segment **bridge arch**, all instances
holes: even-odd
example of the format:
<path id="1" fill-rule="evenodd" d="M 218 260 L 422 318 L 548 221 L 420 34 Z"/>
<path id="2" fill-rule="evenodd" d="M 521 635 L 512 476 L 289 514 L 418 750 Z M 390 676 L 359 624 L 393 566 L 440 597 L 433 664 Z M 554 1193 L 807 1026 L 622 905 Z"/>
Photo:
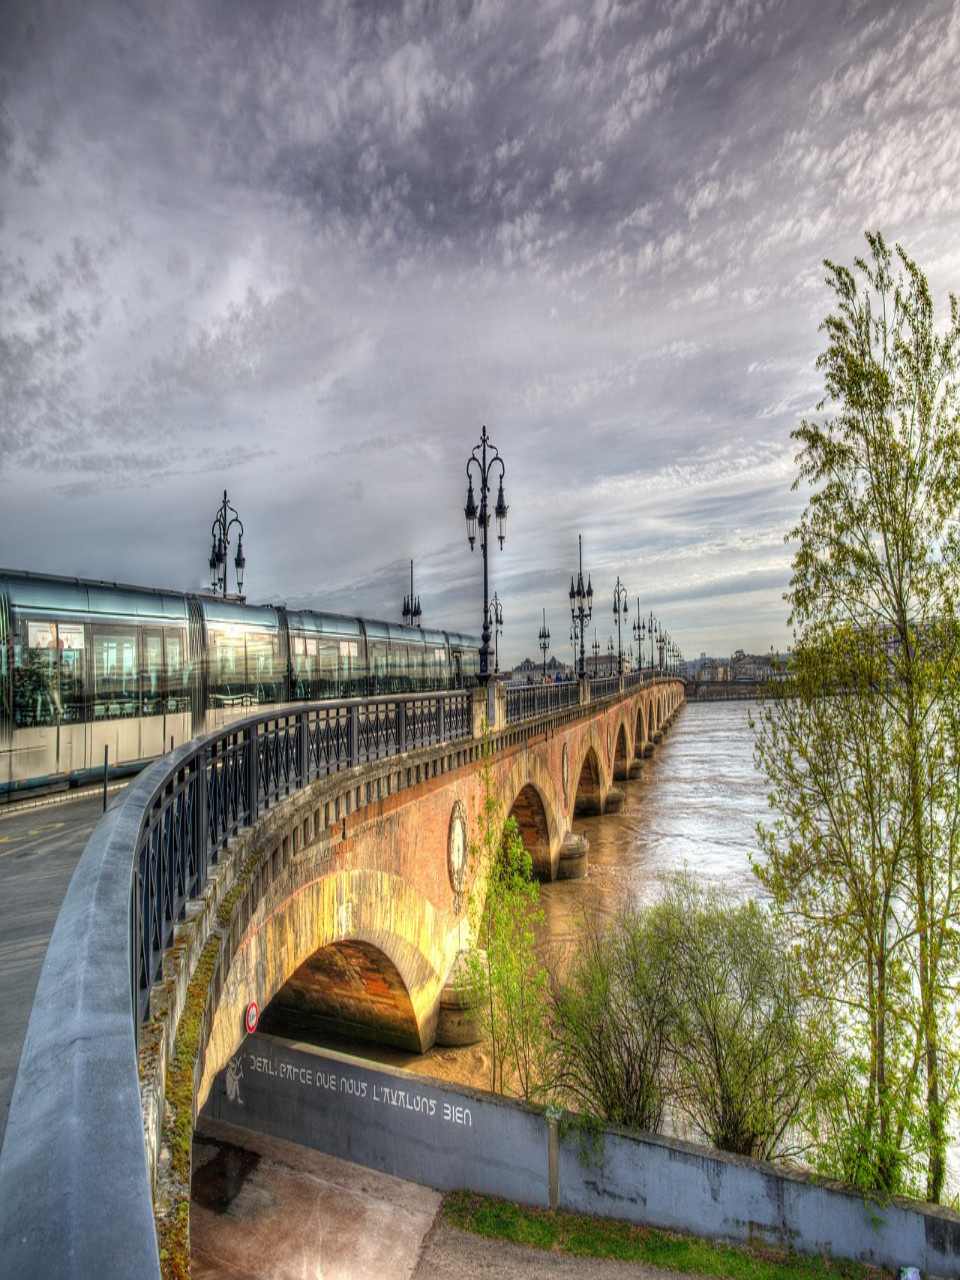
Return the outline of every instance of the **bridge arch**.
<path id="1" fill-rule="evenodd" d="M 549 881 L 555 879 L 563 833 L 561 796 L 547 766 L 536 756 L 525 752 L 523 757 L 516 760 L 501 788 L 505 818 L 513 816 L 517 821 L 524 847 L 530 855 L 534 874 L 540 880 Z"/>
<path id="2" fill-rule="evenodd" d="M 342 995 L 352 981 L 367 981 L 366 999 L 372 1000 L 370 1026 L 375 1015 L 385 1020 L 376 1024 L 379 1038 L 419 1053 L 434 1042 L 442 983 L 456 955 L 457 933 L 437 908 L 402 877 L 370 868 L 341 871 L 330 869 L 322 848 L 307 850 L 284 870 L 259 903 L 238 943 L 212 1015 L 197 1103 L 201 1107 L 215 1077 L 237 1051 L 245 1035 L 244 1015 L 251 1001 L 264 1010 L 296 974 L 301 992 L 324 963 L 328 972 L 338 963 L 344 980 Z M 313 960 L 328 951 L 325 962 Z M 358 1021 L 355 1027 L 362 1035 L 364 1024 Z"/>
<path id="3" fill-rule="evenodd" d="M 638 700 L 635 708 L 634 743 L 634 753 L 637 758 L 641 758 L 649 754 L 652 750 L 652 744 L 648 745 L 646 705 L 642 700 Z"/>
<path id="4" fill-rule="evenodd" d="M 630 776 L 633 758 L 627 721 L 622 711 L 618 715 L 615 730 L 615 739 L 613 765 L 613 776 L 616 781 L 626 781 Z"/>
<path id="5" fill-rule="evenodd" d="M 571 808 L 574 814 L 601 814 L 610 782 L 605 765 L 606 750 L 596 726 L 591 725 L 581 740 L 574 768 L 571 774 L 573 785 Z"/>

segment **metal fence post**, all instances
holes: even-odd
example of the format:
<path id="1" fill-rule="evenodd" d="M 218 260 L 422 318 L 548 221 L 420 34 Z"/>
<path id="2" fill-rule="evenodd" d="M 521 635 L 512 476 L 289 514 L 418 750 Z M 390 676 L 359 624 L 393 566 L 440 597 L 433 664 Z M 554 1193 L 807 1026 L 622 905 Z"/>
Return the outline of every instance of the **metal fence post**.
<path id="1" fill-rule="evenodd" d="M 258 791 L 259 769 L 259 751 L 258 726 L 255 724 L 243 732 L 247 750 L 246 771 L 246 821 L 249 826 L 255 823 L 259 815 L 259 798 Z"/>

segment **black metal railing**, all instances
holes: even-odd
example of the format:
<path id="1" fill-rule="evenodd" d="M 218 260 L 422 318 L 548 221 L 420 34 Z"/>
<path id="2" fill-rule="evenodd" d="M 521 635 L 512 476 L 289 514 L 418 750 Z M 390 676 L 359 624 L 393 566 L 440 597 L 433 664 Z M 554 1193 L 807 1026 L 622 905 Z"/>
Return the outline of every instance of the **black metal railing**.
<path id="1" fill-rule="evenodd" d="M 590 697 L 592 701 L 598 701 L 612 695 L 620 693 L 620 675 L 615 675 L 591 677 L 589 682 L 590 688 Z"/>
<path id="2" fill-rule="evenodd" d="M 578 682 L 573 680 L 544 684 L 506 687 L 506 719 L 509 724 L 579 705 L 580 693 Z"/>
<path id="3" fill-rule="evenodd" d="M 223 730 L 203 737 L 175 754 L 175 764 L 145 808 L 134 858 L 130 895 L 132 1000 L 136 1026 L 149 1017 L 151 988 L 162 975 L 163 957 L 187 902 L 202 895 L 210 869 L 231 840 L 279 802 L 319 778 L 347 768 L 464 737 L 472 733 L 471 694 L 457 691 L 319 703 L 239 720 Z"/>

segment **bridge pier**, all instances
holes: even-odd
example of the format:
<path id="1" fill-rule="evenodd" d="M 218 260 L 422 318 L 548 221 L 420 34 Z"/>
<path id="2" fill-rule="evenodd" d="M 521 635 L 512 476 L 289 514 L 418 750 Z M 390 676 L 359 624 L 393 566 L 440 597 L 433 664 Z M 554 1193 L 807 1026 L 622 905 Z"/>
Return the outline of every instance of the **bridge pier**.
<path id="1" fill-rule="evenodd" d="M 588 862 L 589 842 L 585 835 L 569 832 L 564 839 L 560 852 L 556 880 L 578 879 L 585 876 L 588 869 Z"/>

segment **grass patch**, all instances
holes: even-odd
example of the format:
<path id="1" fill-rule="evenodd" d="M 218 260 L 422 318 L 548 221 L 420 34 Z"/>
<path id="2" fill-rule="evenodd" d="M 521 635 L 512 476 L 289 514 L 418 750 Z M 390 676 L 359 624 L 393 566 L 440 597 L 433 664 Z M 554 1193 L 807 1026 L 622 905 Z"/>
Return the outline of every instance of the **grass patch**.
<path id="1" fill-rule="evenodd" d="M 770 1250 L 739 1248 L 606 1219 L 598 1219 L 562 1211 L 539 1210 L 460 1190 L 445 1197 L 442 1210 L 445 1219 L 460 1229 L 489 1238 L 506 1240 L 544 1250 L 585 1257 L 617 1259 L 707 1277 L 726 1277 L 732 1280 L 881 1280 L 893 1273 L 850 1261 L 792 1254 L 782 1255 Z"/>

